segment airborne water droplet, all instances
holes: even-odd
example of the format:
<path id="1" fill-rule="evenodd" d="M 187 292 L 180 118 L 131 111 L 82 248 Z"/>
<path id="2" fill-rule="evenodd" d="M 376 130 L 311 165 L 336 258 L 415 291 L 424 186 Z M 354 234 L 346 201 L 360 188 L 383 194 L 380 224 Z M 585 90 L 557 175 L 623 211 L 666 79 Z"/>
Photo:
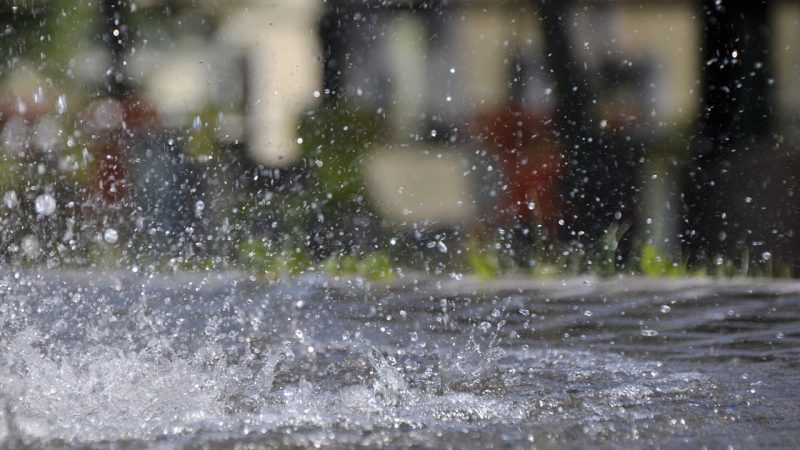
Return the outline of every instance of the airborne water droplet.
<path id="1" fill-rule="evenodd" d="M 113 244 L 117 242 L 118 238 L 118 232 L 113 228 L 109 228 L 104 231 L 103 237 L 104 241 L 110 244 Z"/>
<path id="2" fill-rule="evenodd" d="M 58 114 L 64 114 L 67 110 L 68 105 L 67 104 L 67 98 L 65 94 L 62 94 L 57 97 L 56 106 L 56 107 Z"/>
<path id="3" fill-rule="evenodd" d="M 7 191 L 4 195 L 3 200 L 6 208 L 11 209 L 16 208 L 18 204 L 18 198 L 16 192 L 12 191 Z"/>
<path id="4" fill-rule="evenodd" d="M 46 193 L 38 196 L 35 200 L 35 209 L 37 213 L 42 216 L 47 216 L 51 215 L 55 212 L 56 208 L 56 199 L 50 194 Z"/>

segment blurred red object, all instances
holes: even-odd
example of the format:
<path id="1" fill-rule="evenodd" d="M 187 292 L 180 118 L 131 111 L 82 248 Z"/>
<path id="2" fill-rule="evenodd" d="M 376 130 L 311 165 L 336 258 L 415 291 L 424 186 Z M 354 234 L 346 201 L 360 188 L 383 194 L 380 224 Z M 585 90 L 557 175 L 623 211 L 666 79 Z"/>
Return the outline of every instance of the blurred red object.
<path id="1" fill-rule="evenodd" d="M 158 125 L 155 109 L 138 99 L 121 101 L 111 98 L 105 98 L 92 103 L 87 110 L 86 123 L 89 130 L 95 137 L 92 147 L 95 155 L 95 183 L 98 193 L 105 203 L 114 204 L 121 202 L 127 194 L 127 160 L 125 151 L 137 138 L 137 134 L 152 132 Z"/>
<path id="2" fill-rule="evenodd" d="M 499 198 L 495 213 L 487 219 L 491 223 L 498 225 L 517 222 L 542 224 L 551 230 L 555 230 L 561 208 L 559 200 L 559 185 L 558 181 L 561 164 L 561 150 L 551 120 L 517 106 L 509 106 L 501 111 L 479 116 L 471 128 L 472 134 L 491 152 L 498 157 L 508 187 Z"/>

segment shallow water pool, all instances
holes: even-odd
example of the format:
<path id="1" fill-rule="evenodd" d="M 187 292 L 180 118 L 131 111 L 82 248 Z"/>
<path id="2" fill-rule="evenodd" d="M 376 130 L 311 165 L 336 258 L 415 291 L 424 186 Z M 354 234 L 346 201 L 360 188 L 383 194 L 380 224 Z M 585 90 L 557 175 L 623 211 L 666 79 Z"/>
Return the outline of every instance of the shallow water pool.
<path id="1" fill-rule="evenodd" d="M 458 281 L 401 279 L 387 286 L 314 275 L 275 283 L 236 273 L 156 275 L 117 273 L 8 271 L 0 273 L 0 441 L 3 448 L 284 448 L 333 447 L 507 448 L 622 447 L 732 448 L 797 447 L 800 443 L 800 284 L 791 282 L 615 279 Z"/>

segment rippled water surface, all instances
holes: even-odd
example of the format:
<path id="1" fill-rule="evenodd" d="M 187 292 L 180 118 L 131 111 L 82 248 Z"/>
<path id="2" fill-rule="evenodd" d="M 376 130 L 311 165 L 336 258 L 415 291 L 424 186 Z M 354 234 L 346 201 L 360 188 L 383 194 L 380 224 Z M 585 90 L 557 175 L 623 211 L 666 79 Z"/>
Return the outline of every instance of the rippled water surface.
<path id="1" fill-rule="evenodd" d="M 133 273 L 0 272 L 0 446 L 7 448 L 212 448 L 365 447 L 484 448 L 645 447 L 726 448 L 797 447 L 800 443 L 800 284 L 743 280 L 730 281 L 576 280 L 423 281 L 399 280 L 390 286 L 316 276 L 274 283 L 239 274 L 148 276 Z"/>

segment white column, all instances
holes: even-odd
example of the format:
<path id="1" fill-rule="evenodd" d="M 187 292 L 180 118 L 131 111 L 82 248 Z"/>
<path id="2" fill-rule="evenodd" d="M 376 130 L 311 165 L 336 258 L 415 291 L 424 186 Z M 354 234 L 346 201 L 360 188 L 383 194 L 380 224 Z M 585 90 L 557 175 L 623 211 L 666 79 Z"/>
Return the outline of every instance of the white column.
<path id="1" fill-rule="evenodd" d="M 301 113 L 311 108 L 322 90 L 322 65 L 318 33 L 318 22 L 322 4 L 321 0 L 266 0 L 249 2 L 228 18 L 221 31 L 223 38 L 242 46 L 247 50 L 249 75 L 248 116 L 249 146 L 251 155 L 256 162 L 273 167 L 287 167 L 300 158 L 300 148 L 297 142 L 296 128 Z"/>

